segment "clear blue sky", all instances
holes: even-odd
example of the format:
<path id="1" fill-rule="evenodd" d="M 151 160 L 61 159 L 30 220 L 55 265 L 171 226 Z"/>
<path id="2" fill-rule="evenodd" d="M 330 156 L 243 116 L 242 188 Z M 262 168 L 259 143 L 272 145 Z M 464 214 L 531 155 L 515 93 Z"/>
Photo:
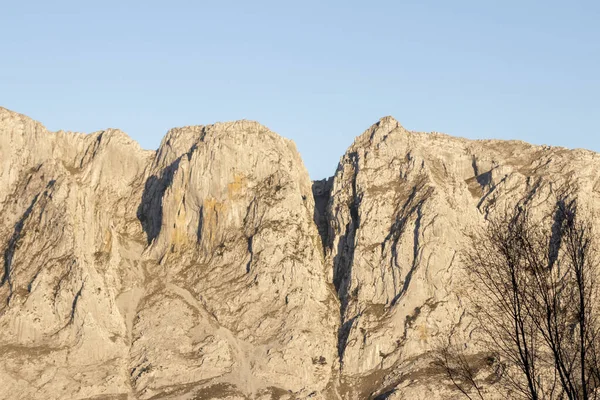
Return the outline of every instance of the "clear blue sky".
<path id="1" fill-rule="evenodd" d="M 62 129 L 89 132 L 111 127 L 123 129 L 146 148 L 155 149 L 168 128 L 238 119 L 254 119 L 296 142 L 313 179 L 332 175 L 342 154 L 356 136 L 384 115 L 392 115 L 410 130 L 442 132 L 472 138 L 515 138 L 535 143 L 600 149 L 600 0 L 511 0 L 315 1 L 78 1 L 5 1 L 0 8 L 0 105 L 42 121 L 50 130 Z"/>

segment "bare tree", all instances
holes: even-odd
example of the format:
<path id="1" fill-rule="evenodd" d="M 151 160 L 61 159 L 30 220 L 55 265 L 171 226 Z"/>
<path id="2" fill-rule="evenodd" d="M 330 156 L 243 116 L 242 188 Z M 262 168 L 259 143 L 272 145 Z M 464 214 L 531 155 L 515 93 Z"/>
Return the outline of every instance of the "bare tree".
<path id="1" fill-rule="evenodd" d="M 444 343 L 440 344 L 438 351 L 435 355 L 435 364 L 442 369 L 447 378 L 452 382 L 453 386 L 461 392 L 464 396 L 470 400 L 478 399 L 485 400 L 481 384 L 478 380 L 477 376 L 481 368 L 480 364 L 468 357 L 460 347 L 453 345 L 450 338 Z"/>
<path id="2" fill-rule="evenodd" d="M 504 218 L 491 221 L 485 231 L 471 237 L 471 245 L 464 255 L 465 267 L 474 288 L 469 312 L 476 318 L 482 338 L 479 344 L 488 351 L 503 365 L 500 386 L 508 392 L 512 398 L 537 399 L 596 399 L 600 397 L 600 355 L 599 350 L 600 330 L 597 277 L 599 265 L 593 246 L 591 225 L 579 219 L 576 201 L 564 196 L 557 200 L 550 223 L 534 220 L 527 208 L 518 206 Z M 474 369 L 465 364 L 465 355 L 451 354 L 441 347 L 439 360 L 456 388 L 469 399 L 474 392 L 483 399 L 479 384 L 465 373 Z"/>

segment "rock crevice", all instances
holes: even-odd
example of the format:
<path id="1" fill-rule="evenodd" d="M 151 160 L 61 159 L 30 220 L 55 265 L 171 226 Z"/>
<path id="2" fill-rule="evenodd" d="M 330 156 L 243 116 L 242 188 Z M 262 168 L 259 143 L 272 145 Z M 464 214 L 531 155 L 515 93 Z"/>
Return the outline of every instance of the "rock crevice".
<path id="1" fill-rule="evenodd" d="M 455 395 L 442 374 L 431 367 L 430 353 L 438 340 L 449 332 L 468 333 L 473 328 L 461 302 L 460 257 L 468 233 L 481 228 L 500 210 L 520 204 L 542 211 L 553 188 L 570 182 L 584 207 L 597 216 L 600 205 L 600 156 L 592 152 L 533 146 L 521 142 L 471 141 L 438 134 L 406 131 L 393 117 L 383 118 L 359 136 L 341 160 L 334 177 L 312 183 L 293 143 L 255 122 L 245 121 L 170 129 L 157 151 L 145 151 L 120 131 L 108 130 L 88 135 L 47 131 L 40 123 L 0 107 L 0 247 L 4 265 L 0 288 L 0 380 L 0 398 L 27 399 L 107 398 L 150 399 L 212 398 L 217 399 L 444 399 Z"/>

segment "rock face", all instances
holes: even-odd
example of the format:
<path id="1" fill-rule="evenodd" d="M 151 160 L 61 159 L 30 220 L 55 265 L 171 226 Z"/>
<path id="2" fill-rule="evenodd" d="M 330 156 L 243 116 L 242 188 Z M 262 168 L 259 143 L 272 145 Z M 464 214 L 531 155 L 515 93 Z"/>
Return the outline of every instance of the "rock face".
<path id="1" fill-rule="evenodd" d="M 318 230 L 313 222 L 314 202 L 309 178 L 293 144 L 256 123 L 246 121 L 202 127 L 188 127 L 169 131 L 157 153 L 145 151 L 119 131 L 110 130 L 89 135 L 47 132 L 40 124 L 4 109 L 0 110 L 1 208 L 3 217 L 0 233 L 4 264 L 0 311 L 0 363 L 1 397 L 26 399 L 77 398 L 176 398 L 187 393 L 198 398 L 303 397 L 327 392 L 337 358 L 338 303 L 324 259 Z"/>
<path id="2" fill-rule="evenodd" d="M 429 354 L 450 333 L 462 332 L 468 338 L 474 327 L 464 313 L 464 287 L 459 279 L 462 268 L 460 255 L 467 245 L 466 236 L 494 215 L 518 204 L 522 204 L 542 214 L 545 208 L 549 212 L 552 192 L 568 184 L 575 190 L 582 206 L 596 222 L 600 213 L 600 156 L 590 151 L 534 146 L 521 142 L 491 141 L 470 141 L 441 134 L 409 132 L 388 116 L 359 136 L 342 159 L 334 179 L 328 211 L 328 259 L 334 270 L 334 282 L 341 302 L 341 326 L 339 336 L 339 352 L 341 368 L 341 386 L 347 398 L 367 398 L 372 397 L 406 399 L 454 398 L 459 397 L 432 366 Z"/>
<path id="3" fill-rule="evenodd" d="M 543 208 L 549 194 L 561 181 L 576 184 L 579 195 L 594 216 L 600 209 L 600 156 L 589 151 L 531 146 L 521 142 L 469 141 L 435 133 L 406 132 L 393 118 L 383 118 L 358 138 L 341 160 L 334 178 L 312 183 L 292 142 L 253 122 L 243 121 L 169 130 L 158 151 L 145 151 L 118 129 L 86 134 L 47 131 L 40 123 L 0 107 L 0 251 L 4 259 L 0 295 L 0 399 L 279 399 L 454 398 L 456 394 L 428 357 L 437 340 L 452 331 L 468 332 L 473 329 L 465 315 L 458 272 L 466 234 L 503 208 L 524 201 Z"/>

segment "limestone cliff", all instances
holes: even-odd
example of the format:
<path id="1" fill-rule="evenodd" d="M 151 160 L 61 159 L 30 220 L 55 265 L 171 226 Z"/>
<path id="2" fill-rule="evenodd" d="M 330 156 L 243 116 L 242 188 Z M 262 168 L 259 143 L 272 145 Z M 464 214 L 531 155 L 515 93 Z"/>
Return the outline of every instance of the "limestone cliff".
<path id="1" fill-rule="evenodd" d="M 346 398 L 435 399 L 457 398 L 457 394 L 432 365 L 430 354 L 442 339 L 453 333 L 468 338 L 476 327 L 464 312 L 464 288 L 460 279 L 462 268 L 460 255 L 467 245 L 466 237 L 496 214 L 521 203 L 541 215 L 543 209 L 550 210 L 553 192 L 567 185 L 572 187 L 582 206 L 596 222 L 600 213 L 600 155 L 590 151 L 536 146 L 514 141 L 470 141 L 441 134 L 409 132 L 392 118 L 386 117 L 359 136 L 342 159 L 333 182 L 327 214 L 329 225 L 327 252 L 341 306 L 341 321 L 338 346 L 341 368 L 341 388 Z"/>
<path id="2" fill-rule="evenodd" d="M 3 257 L 0 291 L 0 397 L 4 399 L 274 399 L 453 398 L 452 386 L 431 366 L 429 354 L 437 338 L 451 330 L 472 330 L 463 313 L 460 284 L 456 278 L 465 234 L 499 209 L 525 199 L 541 207 L 554 185 L 565 181 L 577 183 L 578 193 L 595 216 L 600 206 L 600 156 L 588 151 L 532 146 L 521 142 L 469 141 L 435 133 L 406 132 L 393 118 L 384 118 L 360 136 L 341 160 L 334 178 L 312 184 L 293 143 L 255 122 L 242 121 L 169 130 L 157 151 L 145 151 L 118 129 L 86 134 L 47 131 L 42 125 L 22 115 L 0 108 L 0 251 Z"/>

